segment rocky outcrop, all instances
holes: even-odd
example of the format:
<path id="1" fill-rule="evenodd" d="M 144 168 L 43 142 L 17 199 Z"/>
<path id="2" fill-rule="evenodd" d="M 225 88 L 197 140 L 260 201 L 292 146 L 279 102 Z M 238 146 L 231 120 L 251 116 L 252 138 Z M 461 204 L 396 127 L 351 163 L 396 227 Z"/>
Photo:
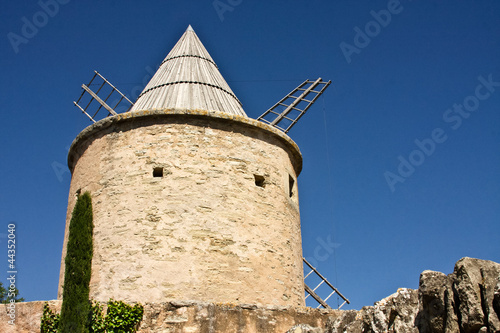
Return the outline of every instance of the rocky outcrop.
<path id="1" fill-rule="evenodd" d="M 419 290 L 401 289 L 396 293 L 370 307 L 365 307 L 358 312 L 344 311 L 342 316 L 331 322 L 327 332 L 375 332 L 455 333 L 500 332 L 500 264 L 494 262 L 470 258 L 463 258 L 457 262 L 453 273 L 448 276 L 439 272 L 425 271 L 420 275 Z"/>
<path id="2" fill-rule="evenodd" d="M 500 332 L 500 264 L 489 261 L 469 258 L 463 258 L 457 262 L 453 273 L 448 275 L 439 272 L 425 271 L 420 276 L 419 290 L 401 288 L 395 293 L 371 306 L 364 307 L 360 310 L 329 310 L 298 307 L 262 306 L 239 304 L 187 302 L 180 302 L 144 303 L 144 315 L 139 332 L 201 332 L 205 333 L 232 332 L 258 333 L 262 332 L 313 333 L 360 333 L 364 332 L 415 333 L 491 333 Z M 44 302 L 29 302 L 16 304 L 16 325 L 8 325 L 7 305 L 0 305 L 0 332 L 39 332 L 40 318 Z M 60 301 L 49 302 L 52 309 L 58 312 L 60 308 Z"/>
<path id="3" fill-rule="evenodd" d="M 463 258 L 456 264 L 454 273 L 449 277 L 453 282 L 453 288 L 457 308 L 458 322 L 462 331 L 466 333 L 475 332 L 484 327 L 490 332 L 500 332 L 500 313 L 495 311 L 494 301 L 496 292 L 498 295 L 498 284 L 500 280 L 500 265 L 494 262 L 468 258 Z"/>
<path id="4" fill-rule="evenodd" d="M 458 317 L 456 311 L 456 306 L 454 297 L 452 281 L 443 273 L 431 271 L 425 271 L 420 275 L 419 294 L 419 311 L 416 322 L 417 326 L 421 332 L 459 332 Z"/>
<path id="5" fill-rule="evenodd" d="M 342 311 L 341 316 L 329 322 L 327 328 L 324 332 L 332 333 L 341 332 L 355 333 L 362 332 L 419 332 L 415 326 L 415 322 L 418 315 L 418 291 L 411 289 L 401 288 L 394 294 L 382 300 L 377 302 L 372 306 L 367 306 L 358 311 L 353 310 L 347 311 Z"/>

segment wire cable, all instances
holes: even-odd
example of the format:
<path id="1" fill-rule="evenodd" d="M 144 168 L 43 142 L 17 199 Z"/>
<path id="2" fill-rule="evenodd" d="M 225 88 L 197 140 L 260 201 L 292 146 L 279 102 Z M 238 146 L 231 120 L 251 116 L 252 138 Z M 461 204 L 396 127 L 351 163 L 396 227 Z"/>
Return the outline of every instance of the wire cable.
<path id="1" fill-rule="evenodd" d="M 323 111 L 324 128 L 325 136 L 325 144 L 327 163 L 328 171 L 329 197 L 331 201 L 333 198 L 333 189 L 332 170 L 330 153 L 330 149 L 328 141 L 329 134 L 328 131 L 326 112 L 325 97 L 324 93 L 322 97 Z M 332 220 L 332 227 L 333 231 L 332 233 L 333 251 L 334 273 L 335 285 L 338 289 L 337 261 L 336 258 L 337 255 L 336 252 L 336 244 L 335 239 L 336 233 L 335 222 L 336 221 Z M 330 216 L 333 216 L 334 211 L 333 209 L 333 205 L 329 205 L 330 207 Z M 339 306 L 340 302 L 338 295 L 337 298 L 337 307 Z"/>

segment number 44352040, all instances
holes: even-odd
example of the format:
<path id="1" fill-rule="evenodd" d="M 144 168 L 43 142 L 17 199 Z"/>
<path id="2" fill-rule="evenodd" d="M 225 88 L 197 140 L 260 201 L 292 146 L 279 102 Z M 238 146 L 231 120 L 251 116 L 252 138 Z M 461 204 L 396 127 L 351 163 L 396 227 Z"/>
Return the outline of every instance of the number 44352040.
<path id="1" fill-rule="evenodd" d="M 8 256 L 9 268 L 14 270 L 15 266 L 15 255 L 16 257 L 15 249 L 16 245 L 15 238 L 16 238 L 15 231 L 15 224 L 9 224 L 8 227 Z"/>

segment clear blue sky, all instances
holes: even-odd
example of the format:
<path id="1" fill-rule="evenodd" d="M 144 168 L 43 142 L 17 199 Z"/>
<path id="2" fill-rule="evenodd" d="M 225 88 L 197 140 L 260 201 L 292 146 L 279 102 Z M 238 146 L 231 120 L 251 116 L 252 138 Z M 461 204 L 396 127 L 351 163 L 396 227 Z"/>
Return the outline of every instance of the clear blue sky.
<path id="1" fill-rule="evenodd" d="M 134 98 L 190 23 L 193 27 L 251 118 L 258 116 L 305 79 L 323 78 L 334 82 L 289 134 L 303 152 L 304 167 L 298 181 L 304 254 L 353 302 L 348 308 L 360 308 L 388 296 L 401 287 L 417 288 L 419 275 L 425 268 L 451 274 L 455 262 L 465 255 L 500 262 L 500 24 L 500 2 L 496 1 L 320 1 L 258 1 L 220 0 L 230 7 L 216 11 L 212 0 L 198 1 L 60 1 L 58 9 L 35 2 L 3 2 L 0 20 L 1 79 L 0 86 L 2 152 L 0 162 L 1 187 L 0 196 L 0 275 L 5 285 L 7 274 L 6 239 L 8 223 L 17 224 L 18 287 L 27 301 L 56 299 L 70 175 L 65 167 L 67 150 L 75 136 L 91 122 L 71 104 L 81 93 L 81 84 L 89 81 L 95 68 L 125 93 Z"/>

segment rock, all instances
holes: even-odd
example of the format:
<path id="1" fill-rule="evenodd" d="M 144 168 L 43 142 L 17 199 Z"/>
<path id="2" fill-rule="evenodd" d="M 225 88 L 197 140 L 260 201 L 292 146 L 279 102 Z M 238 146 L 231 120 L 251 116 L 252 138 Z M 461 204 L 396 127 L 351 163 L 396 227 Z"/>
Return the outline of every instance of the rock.
<path id="1" fill-rule="evenodd" d="M 471 258 L 461 258 L 456 264 L 454 272 L 452 275 L 454 279 L 453 284 L 454 291 L 458 306 L 458 316 L 460 327 L 464 333 L 476 333 L 485 325 L 490 332 L 495 332 L 500 331 L 500 321 L 497 312 L 494 308 L 495 290 L 499 280 L 500 272 L 500 264 L 490 261 Z"/>
<path id="2" fill-rule="evenodd" d="M 296 325 L 289 329 L 286 333 L 323 333 L 324 331 L 323 329 L 319 328 L 314 328 L 309 325 L 299 324 L 301 325 Z"/>
<path id="3" fill-rule="evenodd" d="M 418 311 L 418 294 L 416 290 L 404 288 L 401 288 L 394 294 L 376 303 L 373 307 L 365 308 L 366 314 L 364 317 L 365 327 L 369 327 L 372 332 L 409 332 L 418 332 L 418 331 L 414 324 Z"/>
<path id="4" fill-rule="evenodd" d="M 439 272 L 425 271 L 420 275 L 419 290 L 401 289 L 396 293 L 376 303 L 372 306 L 363 307 L 360 311 L 341 311 L 341 315 L 328 323 L 326 332 L 330 333 L 339 332 L 353 333 L 370 332 L 402 332 L 439 333 L 500 332 L 500 264 L 484 260 L 469 258 L 463 258 L 457 262 L 453 273 L 448 276 Z"/>
<path id="5" fill-rule="evenodd" d="M 330 333 L 339 332 L 354 333 L 363 331 L 364 324 L 359 315 L 360 312 L 355 310 L 348 310 L 344 311 L 340 311 L 341 315 L 335 318 L 330 320 L 327 324 L 327 330 L 326 332 Z"/>
<path id="6" fill-rule="evenodd" d="M 419 296 L 419 312 L 416 320 L 416 324 L 420 332 L 440 333 L 443 332 L 450 333 L 459 331 L 458 324 L 458 319 L 455 310 L 455 306 L 453 298 L 453 293 L 452 284 L 449 278 L 443 273 L 431 271 L 424 271 L 420 277 L 419 288 L 418 292 Z"/>
<path id="7" fill-rule="evenodd" d="M 416 328 L 414 323 L 418 312 L 418 294 L 416 290 L 401 288 L 395 293 L 371 306 L 364 307 L 359 311 L 341 311 L 342 315 L 329 323 L 326 332 L 331 333 L 341 332 L 350 333 L 372 332 L 377 333 L 387 332 L 392 333 L 411 333 L 413 332 L 418 333 L 418 329 Z"/>
<path id="8" fill-rule="evenodd" d="M 479 286 L 482 280 L 480 270 L 473 267 L 471 262 L 466 257 L 456 263 L 454 274 L 455 276 L 453 285 L 458 302 L 459 319 L 462 329 L 466 333 L 478 332 L 483 325 L 484 321 L 484 315 L 481 306 L 481 292 Z"/>
<path id="9" fill-rule="evenodd" d="M 500 278 L 499 276 L 498 281 L 495 290 L 494 295 L 493 306 L 494 310 L 496 313 L 498 318 L 500 318 Z"/>

